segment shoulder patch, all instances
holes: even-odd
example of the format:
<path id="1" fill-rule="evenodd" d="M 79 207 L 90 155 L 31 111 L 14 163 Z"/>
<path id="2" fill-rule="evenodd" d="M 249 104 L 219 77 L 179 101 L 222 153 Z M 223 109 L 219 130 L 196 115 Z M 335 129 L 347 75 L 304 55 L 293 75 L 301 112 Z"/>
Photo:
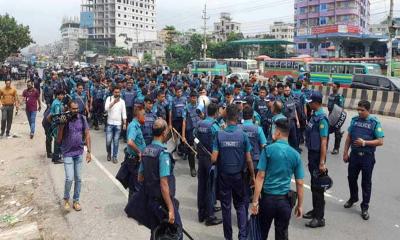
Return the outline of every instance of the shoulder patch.
<path id="1" fill-rule="evenodd" d="M 320 129 L 324 129 L 325 128 L 324 124 L 320 124 Z"/>

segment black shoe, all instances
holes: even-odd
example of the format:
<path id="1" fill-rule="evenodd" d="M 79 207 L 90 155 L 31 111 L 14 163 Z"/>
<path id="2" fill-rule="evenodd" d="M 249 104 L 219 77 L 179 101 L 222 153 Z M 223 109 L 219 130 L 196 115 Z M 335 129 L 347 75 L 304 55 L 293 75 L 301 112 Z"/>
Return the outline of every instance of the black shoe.
<path id="1" fill-rule="evenodd" d="M 325 225 L 325 219 L 319 219 L 313 218 L 310 222 L 305 224 L 305 226 L 311 228 L 315 228 L 324 227 Z"/>
<path id="2" fill-rule="evenodd" d="M 336 155 L 340 152 L 339 151 L 338 149 L 334 149 L 331 153 L 332 155 Z"/>
<path id="3" fill-rule="evenodd" d="M 115 157 L 113 157 L 112 162 L 115 164 L 119 163 L 118 162 L 117 158 Z"/>
<path id="4" fill-rule="evenodd" d="M 111 155 L 109 154 L 107 154 L 107 161 L 111 161 Z"/>
<path id="5" fill-rule="evenodd" d="M 54 160 L 53 163 L 56 164 L 62 164 L 65 162 L 61 159 L 57 159 L 59 160 Z"/>
<path id="6" fill-rule="evenodd" d="M 302 215 L 304 216 L 301 216 L 305 219 L 313 219 L 314 217 L 314 215 L 313 210 L 310 211 Z"/>
<path id="7" fill-rule="evenodd" d="M 355 203 L 358 201 L 354 201 L 350 199 L 344 204 L 344 208 L 351 208 L 354 204 Z"/>
<path id="8" fill-rule="evenodd" d="M 214 217 L 207 219 L 205 223 L 206 226 L 213 226 L 218 225 L 222 223 L 222 219 L 218 219 L 217 217 Z"/>
<path id="9" fill-rule="evenodd" d="M 196 168 L 195 170 L 194 168 L 190 170 L 191 174 L 192 177 L 196 177 L 197 175 L 197 173 Z"/>
<path id="10" fill-rule="evenodd" d="M 50 159 L 52 158 L 52 153 L 47 153 L 47 158 L 51 158 Z"/>
<path id="11" fill-rule="evenodd" d="M 4 136 L 4 132 L 1 132 L 0 135 L 0 137 L 3 137 Z"/>
<path id="12" fill-rule="evenodd" d="M 94 128 L 96 131 L 99 130 L 99 126 L 95 126 L 95 128 Z"/>
<path id="13" fill-rule="evenodd" d="M 364 220 L 368 220 L 370 217 L 369 212 L 368 214 L 368 210 L 364 209 L 363 208 L 361 215 L 361 216 Z"/>
<path id="14" fill-rule="evenodd" d="M 221 207 L 214 207 L 214 212 L 218 212 L 222 210 Z"/>
<path id="15" fill-rule="evenodd" d="M 198 217 L 198 219 L 199 223 L 203 223 L 205 220 L 205 218 L 203 217 Z"/>

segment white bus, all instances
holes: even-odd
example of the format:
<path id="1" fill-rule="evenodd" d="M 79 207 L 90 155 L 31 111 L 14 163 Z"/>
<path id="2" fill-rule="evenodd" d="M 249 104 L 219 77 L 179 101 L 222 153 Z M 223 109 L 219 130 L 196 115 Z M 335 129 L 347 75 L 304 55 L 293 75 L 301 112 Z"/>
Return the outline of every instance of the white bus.
<path id="1" fill-rule="evenodd" d="M 233 73 L 244 73 L 244 72 L 248 73 L 253 72 L 258 73 L 259 71 L 257 66 L 257 62 L 256 60 L 246 59 L 224 59 L 224 60 L 227 64 L 228 67 L 232 74 Z"/>

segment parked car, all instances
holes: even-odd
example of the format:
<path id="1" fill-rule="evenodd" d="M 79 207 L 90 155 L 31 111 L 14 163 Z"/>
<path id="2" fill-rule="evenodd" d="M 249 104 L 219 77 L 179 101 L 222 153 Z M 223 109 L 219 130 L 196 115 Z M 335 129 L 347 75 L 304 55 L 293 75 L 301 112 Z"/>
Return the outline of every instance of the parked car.
<path id="1" fill-rule="evenodd" d="M 388 77 L 380 75 L 362 74 L 354 74 L 351 86 L 353 88 L 365 89 L 374 90 L 395 91 L 400 92 L 400 78 L 394 77 Z"/>
<path id="2" fill-rule="evenodd" d="M 237 76 L 237 77 L 240 83 L 241 82 L 248 82 L 250 77 L 249 78 L 249 73 L 233 73 L 231 74 L 230 74 L 226 76 L 228 79 L 232 77 Z"/>

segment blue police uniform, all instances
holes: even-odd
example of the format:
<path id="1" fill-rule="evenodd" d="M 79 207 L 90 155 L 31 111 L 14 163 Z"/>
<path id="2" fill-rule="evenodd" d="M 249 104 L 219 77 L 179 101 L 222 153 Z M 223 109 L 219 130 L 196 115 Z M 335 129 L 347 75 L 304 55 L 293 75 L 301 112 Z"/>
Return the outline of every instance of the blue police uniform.
<path id="1" fill-rule="evenodd" d="M 288 197 L 288 194 L 290 190 L 291 178 L 294 173 L 295 179 L 304 179 L 304 172 L 300 154 L 288 144 L 288 142 L 284 140 L 278 140 L 265 148 L 261 154 L 257 169 L 266 173 L 263 184 L 261 199 L 259 206 L 260 212 L 259 218 L 261 231 L 261 239 L 267 239 L 272 220 L 274 220 L 275 226 L 275 235 L 276 239 L 287 239 L 287 234 L 291 213 L 291 209 Z"/>
<path id="2" fill-rule="evenodd" d="M 168 180 L 170 195 L 174 208 L 175 218 L 175 223 L 181 227 L 182 227 L 182 223 L 179 212 L 179 206 L 178 202 L 175 198 L 175 177 L 173 172 L 174 166 L 174 161 L 171 156 L 167 151 L 166 145 L 165 145 L 158 141 L 153 140 L 151 144 L 145 148 L 142 154 L 142 159 L 139 171 L 144 177 L 143 186 L 148 199 L 147 208 L 150 214 L 149 215 L 150 227 L 152 231 L 164 220 L 168 218 L 166 206 L 162 196 L 160 183 L 160 179 L 166 177 Z M 180 239 L 184 238 L 180 235 Z"/>
<path id="3" fill-rule="evenodd" d="M 93 102 L 93 125 L 97 128 L 100 122 L 103 118 L 104 110 L 104 100 L 106 92 L 106 91 L 103 87 L 99 86 L 95 86 L 92 90 Z"/>
<path id="4" fill-rule="evenodd" d="M 252 122 L 252 120 L 244 120 L 242 127 L 244 131 L 247 135 L 250 141 L 252 148 L 251 156 L 253 161 L 254 169 L 256 169 L 260 158 L 260 154 L 262 150 L 261 146 L 265 146 L 267 141 L 264 133 L 261 127 L 260 127 Z"/>
<path id="5" fill-rule="evenodd" d="M 194 132 L 195 136 L 199 139 L 200 143 L 197 147 L 198 169 L 198 187 L 197 196 L 198 216 L 200 221 L 214 218 L 214 202 L 216 201 L 215 196 L 216 175 L 210 177 L 210 172 L 212 167 L 211 160 L 211 156 L 208 154 L 212 152 L 212 143 L 214 138 L 216 134 L 220 129 L 220 128 L 215 118 L 207 117 L 206 119 L 199 121 L 198 125 Z"/>
<path id="6" fill-rule="evenodd" d="M 258 98 L 254 103 L 254 109 L 260 116 L 260 125 L 263 127 L 264 133 L 267 133 L 268 125 L 268 112 L 270 112 L 270 111 L 267 105 L 267 102 L 265 98 Z"/>
<path id="7" fill-rule="evenodd" d="M 78 105 L 79 109 L 79 113 L 83 114 L 83 115 L 85 114 L 86 106 L 88 100 L 88 96 L 87 96 L 86 92 L 82 92 L 80 96 L 75 90 L 71 95 L 72 100 L 76 101 Z"/>
<path id="8" fill-rule="evenodd" d="M 135 192 L 137 192 L 139 188 L 139 184 L 137 180 L 138 175 L 139 163 L 139 157 L 137 153 L 132 149 L 128 145 L 126 150 L 125 157 L 125 164 L 127 164 L 130 173 L 129 186 L 129 197 Z M 144 138 L 142 133 L 141 126 L 137 119 L 133 119 L 131 123 L 128 125 L 127 132 L 127 139 L 133 141 L 139 149 L 142 153 L 146 146 Z"/>
<path id="9" fill-rule="evenodd" d="M 182 124 L 183 118 L 185 115 L 185 108 L 187 100 L 186 97 L 180 96 L 182 97 L 173 97 L 170 103 L 169 109 L 172 111 L 172 124 L 175 129 L 180 133 L 182 132 Z"/>
<path id="10" fill-rule="evenodd" d="M 368 211 L 371 194 L 372 181 L 371 181 L 373 169 L 375 164 L 375 155 L 376 147 L 364 146 L 366 147 L 358 147 L 353 144 L 351 146 L 351 151 L 348 168 L 348 178 L 350 193 L 350 200 L 354 202 L 358 202 L 358 186 L 357 182 L 360 171 L 362 172 L 362 179 L 361 183 L 363 200 L 361 204 L 361 208 Z M 381 124 L 377 118 L 373 116 L 369 116 L 365 119 L 358 117 L 353 118 L 349 127 L 348 130 L 352 143 L 359 138 L 367 141 L 382 138 L 384 137 L 384 133 Z"/>
<path id="11" fill-rule="evenodd" d="M 288 118 L 289 124 L 289 138 L 288 136 L 289 143 L 292 147 L 298 150 L 299 149 L 299 145 L 297 136 L 296 115 L 296 103 L 292 95 L 288 97 L 282 96 L 281 99 L 282 102 L 284 107 L 282 113 Z"/>
<path id="12" fill-rule="evenodd" d="M 245 132 L 239 127 L 235 125 L 229 125 L 223 130 L 218 131 L 213 143 L 213 151 L 219 153 L 219 158 L 217 163 L 219 190 L 219 194 L 222 210 L 224 235 L 225 239 L 232 240 L 231 206 L 232 198 L 237 215 L 239 232 L 238 237 L 239 240 L 243 240 L 247 238 L 246 228 L 247 222 L 247 207 L 249 199 L 248 198 L 247 183 L 245 179 L 244 173 L 246 169 L 246 165 L 245 154 L 251 152 L 251 144 Z"/>
<path id="13" fill-rule="evenodd" d="M 320 170 L 319 169 L 321 149 L 321 137 L 328 137 L 328 132 L 329 128 L 328 119 L 321 106 L 321 108 L 312 114 L 308 123 L 306 127 L 305 133 L 306 137 L 306 146 L 308 149 L 308 167 L 310 172 L 311 178 L 311 185 L 313 208 L 313 217 L 319 220 L 324 219 L 324 210 L 325 206 L 324 193 L 324 189 L 317 188 L 313 187 L 314 183 L 319 175 Z"/>
<path id="14" fill-rule="evenodd" d="M 333 110 L 334 106 L 334 105 L 338 105 L 339 107 L 344 108 L 344 97 L 340 94 L 337 93 L 337 94 L 332 93 L 328 98 L 328 102 L 327 107 L 330 115 Z M 334 149 L 337 150 L 339 150 L 342 137 L 342 133 L 340 128 L 334 131 L 335 137 Z M 330 132 L 334 132 L 332 131 L 330 130 Z"/>
<path id="15" fill-rule="evenodd" d="M 210 98 L 212 102 L 217 103 L 217 104 L 223 101 L 223 97 L 224 97 L 221 91 L 219 90 L 217 91 L 211 91 L 209 95 Z"/>
<path id="16" fill-rule="evenodd" d="M 197 104 L 193 105 L 192 103 L 188 103 L 185 107 L 185 109 L 183 113 L 183 118 L 186 122 L 185 136 L 188 144 L 192 146 L 194 143 L 194 138 L 193 133 L 194 129 L 198 127 L 198 122 L 201 120 L 199 115 L 197 112 L 198 106 Z M 188 155 L 188 159 L 189 165 L 191 170 L 196 168 L 195 167 L 195 158 L 194 153 L 190 150 L 187 151 Z"/>
<path id="17" fill-rule="evenodd" d="M 153 111 L 146 111 L 145 116 L 145 123 L 141 127 L 143 135 L 146 145 L 148 145 L 152 142 L 153 136 L 153 130 L 152 130 L 154 123 L 157 118 L 157 116 L 155 112 Z"/>
<path id="18" fill-rule="evenodd" d="M 52 159 L 53 162 L 61 159 L 61 153 L 60 144 L 58 144 L 56 140 L 58 133 L 58 126 L 53 123 L 51 125 L 51 129 L 52 135 L 55 139 L 54 140 L 54 148 L 53 152 Z M 63 112 L 63 106 L 62 102 L 58 99 L 56 98 L 52 103 L 50 109 L 50 115 L 54 116 Z"/>
<path id="19" fill-rule="evenodd" d="M 136 93 L 133 89 L 129 90 L 128 89 L 124 89 L 122 92 L 122 98 L 125 102 L 126 111 L 127 115 L 127 122 L 129 123 L 132 121 L 133 117 L 133 108 L 136 95 Z"/>
<path id="20" fill-rule="evenodd" d="M 153 107 L 155 110 L 155 114 L 156 112 L 157 117 L 163 118 L 164 120 L 168 121 L 168 119 L 167 115 L 169 104 L 167 100 L 166 100 L 162 103 L 157 100 L 154 104 Z"/>
<path id="21" fill-rule="evenodd" d="M 286 116 L 281 113 L 274 115 L 271 118 L 271 123 L 270 123 L 268 131 L 267 144 L 271 144 L 273 142 L 272 135 L 274 134 L 276 126 L 275 123 L 277 121 L 280 119 L 287 119 Z"/>

